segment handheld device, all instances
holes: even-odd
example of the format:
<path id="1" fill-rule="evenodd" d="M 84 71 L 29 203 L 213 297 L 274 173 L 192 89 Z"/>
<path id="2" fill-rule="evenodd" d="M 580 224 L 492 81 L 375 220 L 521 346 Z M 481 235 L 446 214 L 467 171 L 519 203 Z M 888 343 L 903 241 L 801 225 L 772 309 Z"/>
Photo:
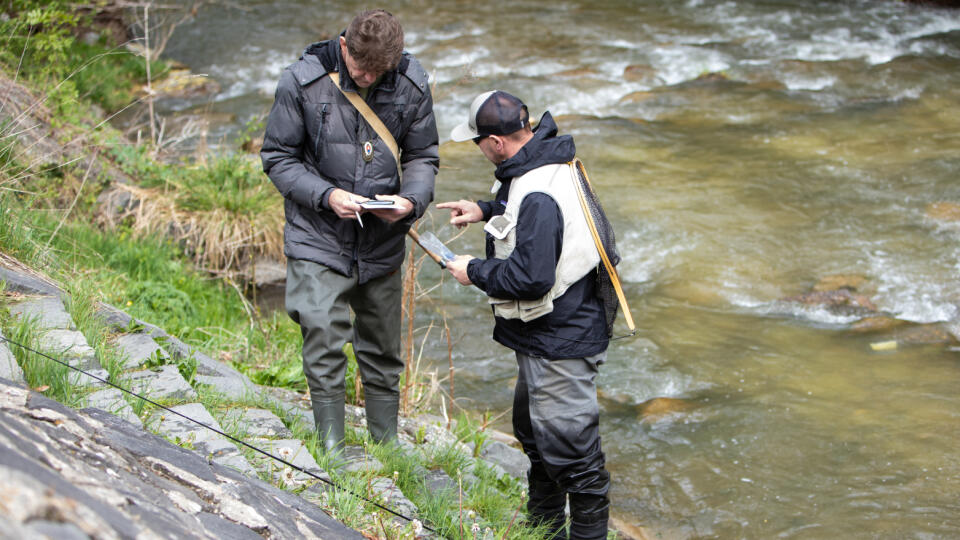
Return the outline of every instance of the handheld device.
<path id="1" fill-rule="evenodd" d="M 359 203 L 362 208 L 367 209 L 399 208 L 399 207 L 394 200 L 370 200 Z"/>

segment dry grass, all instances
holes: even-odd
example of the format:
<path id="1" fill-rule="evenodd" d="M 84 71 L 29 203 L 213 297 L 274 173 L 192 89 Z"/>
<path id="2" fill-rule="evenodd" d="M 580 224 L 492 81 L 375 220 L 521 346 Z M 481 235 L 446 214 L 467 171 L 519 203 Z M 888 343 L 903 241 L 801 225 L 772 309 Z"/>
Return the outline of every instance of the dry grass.
<path id="1" fill-rule="evenodd" d="M 158 188 L 143 188 L 131 185 L 118 184 L 109 196 L 108 204 L 120 211 L 103 213 L 103 219 L 111 226 L 127 221 L 135 235 L 157 234 L 166 236 L 177 242 L 199 267 L 216 274 L 232 274 L 243 271 L 249 263 L 263 257 L 283 261 L 283 231 L 284 217 L 281 199 L 268 191 L 273 187 L 266 183 L 261 186 L 253 187 L 248 195 L 252 199 L 260 199 L 264 206 L 257 211 L 235 211 L 221 207 L 190 209 L 190 198 L 195 194 L 185 190 Z"/>

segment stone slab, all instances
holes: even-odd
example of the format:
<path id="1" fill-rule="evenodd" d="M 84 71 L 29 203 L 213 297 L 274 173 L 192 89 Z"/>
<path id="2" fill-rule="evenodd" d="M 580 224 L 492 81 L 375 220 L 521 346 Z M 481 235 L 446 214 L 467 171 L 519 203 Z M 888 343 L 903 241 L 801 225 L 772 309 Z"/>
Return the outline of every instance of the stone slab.
<path id="1" fill-rule="evenodd" d="M 53 329 L 44 333 L 40 339 L 40 345 L 42 349 L 67 362 L 72 366 L 82 369 L 98 369 L 102 367 L 96 357 L 94 349 L 89 346 L 83 334 L 77 330 L 61 329 Z"/>
<path id="2" fill-rule="evenodd" d="M 73 321 L 60 298 L 55 296 L 43 296 L 37 298 L 33 298 L 14 304 L 9 307 L 11 315 L 16 319 L 34 319 L 41 329 L 75 329 Z"/>
<path id="3" fill-rule="evenodd" d="M 380 471 L 383 467 L 382 463 L 366 451 L 363 447 L 353 445 L 344 447 L 343 451 L 336 461 L 341 464 L 340 469 L 347 472 L 356 473 L 361 473 L 365 472 L 376 473 Z"/>
<path id="4" fill-rule="evenodd" d="M 182 376 L 175 365 L 167 364 L 154 369 L 131 372 L 125 375 L 125 380 L 128 388 L 133 392 L 144 395 L 152 399 L 196 399 L 197 393 Z"/>
<path id="5" fill-rule="evenodd" d="M 424 477 L 425 485 L 430 492 L 435 493 L 440 493 L 446 491 L 453 493 L 458 493 L 458 485 L 456 480 L 452 478 L 443 470 L 436 470 L 434 471 L 429 471 Z"/>
<path id="6" fill-rule="evenodd" d="M 88 407 L 101 409 L 116 415 L 133 424 L 138 426 L 142 426 L 142 422 L 136 414 L 130 404 L 124 399 L 123 394 L 120 390 L 111 387 L 100 390 L 86 396 L 85 401 Z"/>
<path id="7" fill-rule="evenodd" d="M 491 440 L 486 443 L 481 450 L 480 455 L 485 461 L 499 466 L 508 473 L 517 478 L 525 478 L 530 467 L 529 460 L 523 451 L 512 447 L 499 441 Z"/>
<path id="8" fill-rule="evenodd" d="M 255 470 L 243 456 L 235 443 L 220 434 L 195 422 L 198 422 L 222 432 L 226 432 L 201 403 L 190 403 L 169 408 L 177 414 L 162 410 L 155 412 L 146 423 L 169 439 L 191 449 L 215 462 L 231 467 L 245 474 L 255 474 Z"/>
<path id="9" fill-rule="evenodd" d="M 145 364 L 147 360 L 154 357 L 165 359 L 169 359 L 169 354 L 153 340 L 151 336 L 145 333 L 139 333 L 125 334 L 120 336 L 116 339 L 115 344 L 121 352 L 124 357 L 124 369 L 135 369 Z"/>
<path id="10" fill-rule="evenodd" d="M 5 282 L 7 290 L 24 294 L 40 294 L 58 296 L 63 293 L 56 286 L 35 277 L 24 274 L 0 265 L 0 281 Z"/>
<path id="11" fill-rule="evenodd" d="M 294 439 L 254 439 L 251 444 L 294 465 L 299 468 L 329 481 L 330 477 L 316 462 L 301 440 Z M 291 468 L 279 461 L 262 455 L 254 460 L 259 469 L 269 471 L 274 480 L 281 479 L 287 484 L 308 481 L 316 481 L 315 477 L 300 470 Z"/>
<path id="12" fill-rule="evenodd" d="M 70 384 L 81 387 L 104 387 L 108 386 L 102 381 L 109 380 L 109 373 L 103 368 L 85 369 L 83 373 L 75 370 L 70 370 L 68 377 Z"/>
<path id="13" fill-rule="evenodd" d="M 232 409 L 223 416 L 222 424 L 229 427 L 235 426 L 237 431 L 245 433 L 250 437 L 261 438 L 281 438 L 288 439 L 293 437 L 293 433 L 285 426 L 282 420 L 270 411 L 263 409 Z"/>
<path id="14" fill-rule="evenodd" d="M 235 376 L 215 376 L 199 374 L 199 368 L 197 373 L 194 378 L 195 382 L 197 383 L 211 386 L 213 390 L 223 395 L 228 398 L 238 401 L 252 398 L 256 396 L 257 386 L 244 375 L 238 372 Z"/>
<path id="15" fill-rule="evenodd" d="M 234 368 L 224 363 L 217 361 L 198 351 L 192 350 L 192 356 L 197 362 L 197 374 L 201 375 L 234 378 L 245 378 L 244 375 Z"/>
<path id="16" fill-rule="evenodd" d="M 417 506 L 405 496 L 392 479 L 380 477 L 373 480 L 371 484 L 371 489 L 381 504 L 400 514 L 407 516 L 415 516 L 419 513 Z"/>
<path id="17" fill-rule="evenodd" d="M 15 357 L 5 341 L 2 340 L 4 334 L 0 333 L 0 377 L 10 380 L 14 382 L 25 383 L 24 374 Z"/>

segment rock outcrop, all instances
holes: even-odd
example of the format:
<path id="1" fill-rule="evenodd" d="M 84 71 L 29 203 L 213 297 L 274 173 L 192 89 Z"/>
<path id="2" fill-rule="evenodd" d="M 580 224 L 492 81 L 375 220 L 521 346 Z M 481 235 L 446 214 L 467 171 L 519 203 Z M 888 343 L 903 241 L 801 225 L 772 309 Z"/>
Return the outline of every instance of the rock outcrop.
<path id="1" fill-rule="evenodd" d="M 297 496 L 213 462 L 196 453 L 173 444 L 99 408 L 76 411 L 7 380 L 0 380 L 0 471 L 4 496 L 0 503 L 0 536 L 8 538 L 266 538 L 364 538 L 331 518 L 318 507 Z"/>
<path id="2" fill-rule="evenodd" d="M 96 537 L 141 537 L 242 538 L 256 534 L 276 538 L 351 537 L 329 532 L 318 518 L 331 478 L 291 428 L 312 433 L 314 419 L 306 396 L 284 389 L 259 386 L 230 365 L 218 362 L 158 328 L 104 303 L 96 307 L 96 316 L 113 331 L 106 344 L 120 356 L 110 374 L 102 366 L 98 348 L 89 346 L 65 306 L 66 294 L 46 279 L 0 259 L 0 277 L 7 285 L 5 303 L 13 321 L 36 328 L 38 349 L 102 380 L 72 370 L 70 375 L 87 408 L 80 414 L 7 379 L 25 380 L 13 350 L 19 345 L 0 338 L 0 393 L 10 398 L 0 398 L 0 455 L 0 491 L 23 494 L 33 504 L 25 510 L 0 502 L 0 537 L 37 536 L 33 523 L 45 530 L 65 531 L 61 538 L 98 531 Z M 459 442 L 439 417 L 400 418 L 400 446 L 407 454 L 429 456 L 454 448 L 463 455 L 464 490 L 477 482 L 480 467 L 524 479 L 530 462 L 507 435 L 489 439 L 479 450 Z M 417 517 L 420 513 L 381 464 L 361 446 L 348 446 L 335 465 L 339 472 L 369 476 L 372 497 L 407 516 Z M 420 471 L 432 490 L 459 489 L 457 481 L 442 470 Z M 138 400 L 106 381 L 167 404 L 167 408 L 138 413 L 130 406 Z M 357 429 L 366 427 L 363 407 L 347 406 L 347 421 Z M 288 487 L 303 486 L 304 499 L 259 481 L 260 477 Z M 227 408 L 209 408 L 200 402 L 201 394 L 234 404 Z M 8 484 L 4 468 L 30 470 L 29 478 L 14 475 Z M 292 468 L 253 450 L 254 446 L 286 461 Z M 271 410 L 249 406 L 250 402 L 266 403 Z M 402 528 L 409 522 L 396 517 L 393 524 Z M 271 501 L 279 501 L 288 513 L 281 513 Z M 163 499 L 174 505 L 174 511 L 161 507 Z M 42 441 L 27 449 L 20 441 Z M 37 464 L 21 464 L 27 457 L 36 457 Z M 44 473 L 34 472 L 43 465 L 53 470 Z M 10 524 L 9 535 L 2 527 L 5 519 Z M 66 452 L 71 457 L 52 458 Z"/>

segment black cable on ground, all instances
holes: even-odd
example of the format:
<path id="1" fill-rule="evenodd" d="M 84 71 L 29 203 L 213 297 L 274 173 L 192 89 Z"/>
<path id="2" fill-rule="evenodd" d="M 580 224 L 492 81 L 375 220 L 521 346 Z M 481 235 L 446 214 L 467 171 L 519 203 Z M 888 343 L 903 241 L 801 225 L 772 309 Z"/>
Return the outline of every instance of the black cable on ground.
<path id="1" fill-rule="evenodd" d="M 409 517 L 373 501 L 346 488 L 337 485 L 330 480 L 319 476 L 314 473 L 259 448 L 249 444 L 220 430 L 180 413 L 109 381 L 92 374 L 59 359 L 53 357 L 10 339 L 5 336 L 0 336 L 0 340 L 17 346 L 25 350 L 58 363 L 133 396 L 168 412 L 172 413 L 229 439 L 261 454 L 301 472 L 315 479 L 323 482 L 337 489 L 347 493 L 409 522 L 413 522 L 415 518 Z M 421 523 L 424 529 L 431 532 L 439 534 L 437 531 Z"/>

